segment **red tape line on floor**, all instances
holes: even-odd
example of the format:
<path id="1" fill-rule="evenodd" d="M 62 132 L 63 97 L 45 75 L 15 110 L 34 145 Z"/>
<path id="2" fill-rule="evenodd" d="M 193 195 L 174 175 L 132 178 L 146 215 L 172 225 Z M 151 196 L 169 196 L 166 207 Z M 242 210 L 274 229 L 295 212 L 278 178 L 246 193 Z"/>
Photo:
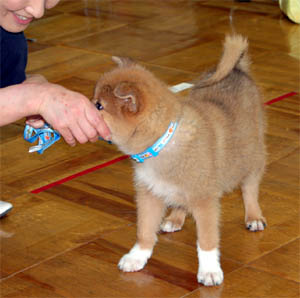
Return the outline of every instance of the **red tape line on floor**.
<path id="1" fill-rule="evenodd" d="M 123 155 L 125 156 L 122 156 L 107 162 L 91 168 L 87 169 L 64 178 L 49 184 L 36 189 L 29 192 L 36 194 L 46 190 L 60 184 L 64 183 L 80 176 L 82 176 L 102 168 L 104 168 L 123 160 L 128 158 L 129 156 L 127 155 Z M 273 99 L 263 104 L 266 105 L 270 105 L 274 103 L 295 95 L 299 93 L 296 92 L 292 92 L 288 93 Z"/>
<path id="2" fill-rule="evenodd" d="M 284 99 L 295 95 L 299 93 L 296 92 L 292 92 L 288 93 L 273 99 L 263 104 L 268 105 L 270 105 L 276 102 L 280 101 Z"/>
<path id="3" fill-rule="evenodd" d="M 60 184 L 64 183 L 80 176 L 82 176 L 102 168 L 107 167 L 111 165 L 121 161 L 128 158 L 129 156 L 127 155 L 123 155 L 125 156 L 122 156 L 107 162 L 88 169 L 82 171 L 69 176 L 49 184 L 36 189 L 29 192 L 36 194 L 46 190 Z"/>

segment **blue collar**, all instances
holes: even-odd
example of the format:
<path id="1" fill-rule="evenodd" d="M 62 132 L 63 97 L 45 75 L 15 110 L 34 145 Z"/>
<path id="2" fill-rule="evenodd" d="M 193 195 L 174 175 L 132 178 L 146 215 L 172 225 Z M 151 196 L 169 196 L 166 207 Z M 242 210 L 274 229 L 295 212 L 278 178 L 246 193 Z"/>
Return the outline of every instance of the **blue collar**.
<path id="1" fill-rule="evenodd" d="M 142 153 L 131 155 L 131 158 L 135 160 L 136 162 L 143 163 L 145 159 L 146 159 L 157 156 L 162 149 L 166 146 L 173 136 L 177 127 L 177 122 L 171 122 L 167 130 L 162 137 L 157 140 L 152 146 L 148 148 L 144 151 Z"/>

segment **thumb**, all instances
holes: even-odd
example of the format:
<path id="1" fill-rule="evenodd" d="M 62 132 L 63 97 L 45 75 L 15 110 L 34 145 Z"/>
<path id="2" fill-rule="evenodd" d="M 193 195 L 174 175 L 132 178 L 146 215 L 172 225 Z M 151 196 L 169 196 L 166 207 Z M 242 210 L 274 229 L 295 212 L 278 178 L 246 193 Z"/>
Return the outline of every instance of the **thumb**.
<path id="1" fill-rule="evenodd" d="M 27 124 L 33 127 L 34 128 L 41 128 L 43 127 L 45 123 L 44 120 L 40 119 L 35 119 L 37 120 L 32 119 L 31 120 L 27 120 L 26 123 Z"/>

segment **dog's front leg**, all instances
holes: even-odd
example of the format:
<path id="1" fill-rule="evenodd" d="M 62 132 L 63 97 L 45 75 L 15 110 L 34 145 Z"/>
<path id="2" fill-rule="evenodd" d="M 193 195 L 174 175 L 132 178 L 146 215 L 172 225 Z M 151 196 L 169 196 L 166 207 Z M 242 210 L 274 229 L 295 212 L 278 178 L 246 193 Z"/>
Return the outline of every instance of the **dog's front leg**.
<path id="1" fill-rule="evenodd" d="M 165 205 L 162 200 L 158 198 L 154 195 L 144 186 L 139 185 L 137 188 L 137 242 L 129 252 L 129 253 L 123 256 L 120 261 L 118 266 L 122 270 L 126 272 L 132 272 L 140 270 L 145 266 L 148 260 L 152 254 L 153 248 L 157 240 L 157 236 L 156 235 L 159 230 L 161 222 L 165 212 Z"/>
<path id="2" fill-rule="evenodd" d="M 196 222 L 198 240 L 197 241 L 197 250 L 198 254 L 199 266 L 197 278 L 199 283 L 203 283 L 205 286 L 209 286 L 218 285 L 222 283 L 223 279 L 223 273 L 220 265 L 219 256 L 219 232 L 218 228 L 219 208 L 218 200 L 209 198 L 210 199 L 199 199 L 194 202 L 192 212 Z"/>

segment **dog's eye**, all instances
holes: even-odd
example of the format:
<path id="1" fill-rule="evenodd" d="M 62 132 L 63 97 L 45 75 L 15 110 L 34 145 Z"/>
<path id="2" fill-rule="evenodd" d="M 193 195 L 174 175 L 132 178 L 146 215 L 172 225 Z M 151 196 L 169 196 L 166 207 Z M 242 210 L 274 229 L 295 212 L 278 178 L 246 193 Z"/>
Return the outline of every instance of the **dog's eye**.
<path id="1" fill-rule="evenodd" d="M 96 104 L 95 105 L 98 110 L 102 110 L 103 108 L 103 107 L 100 102 L 96 102 Z"/>

